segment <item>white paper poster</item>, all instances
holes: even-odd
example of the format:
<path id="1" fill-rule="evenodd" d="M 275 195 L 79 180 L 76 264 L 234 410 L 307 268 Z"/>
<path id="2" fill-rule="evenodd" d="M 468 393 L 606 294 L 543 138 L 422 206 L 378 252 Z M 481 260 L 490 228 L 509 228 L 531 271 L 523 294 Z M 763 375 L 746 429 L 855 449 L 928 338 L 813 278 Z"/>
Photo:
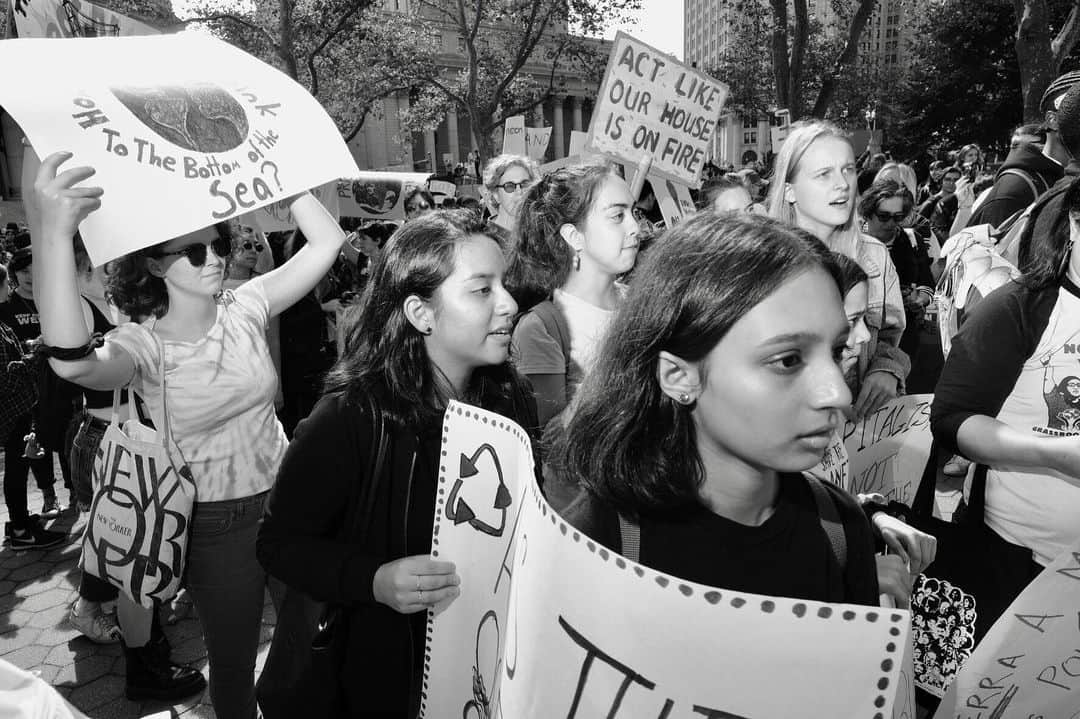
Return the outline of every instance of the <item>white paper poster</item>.
<path id="1" fill-rule="evenodd" d="M 155 35 L 161 31 L 150 25 L 84 0 L 18 0 L 13 11 L 17 36 L 23 38 L 115 37 L 122 36 Z"/>
<path id="2" fill-rule="evenodd" d="M 504 125 L 504 134 L 502 152 L 504 154 L 526 155 L 526 140 L 525 117 L 520 115 L 506 118 Z"/>
<path id="3" fill-rule="evenodd" d="M 911 504 L 929 457 L 932 438 L 930 430 L 930 409 L 933 399 L 933 394 L 903 395 L 887 403 L 857 423 L 848 422 L 844 427 L 843 436 L 850 464 L 846 489 L 853 493 L 880 493 L 887 499 Z"/>
<path id="4" fill-rule="evenodd" d="M 289 200 L 285 199 L 262 207 L 248 214 L 259 228 L 265 233 L 276 231 L 283 231 L 295 229 L 297 225 L 291 213 Z M 340 210 L 338 192 L 338 181 L 336 180 L 311 189 L 312 193 L 337 221 L 340 217 Z"/>
<path id="5" fill-rule="evenodd" d="M 338 199 L 340 215 L 344 217 L 357 217 L 376 220 L 404 221 L 404 195 L 413 186 L 425 187 L 431 173 L 388 172 L 366 171 L 338 182 Z"/>
<path id="6" fill-rule="evenodd" d="M 0 43 L 0 61 L 7 67 L 32 67 L 34 72 L 6 74 L 0 86 L 0 103 L 18 122 L 42 158 L 61 149 L 75 154 L 66 166 L 91 165 L 98 171 L 88 183 L 105 188 L 102 206 L 80 226 L 90 257 L 95 265 L 258 208 L 335 179 L 357 174 L 356 164 L 333 121 L 304 88 L 275 69 L 231 45 L 206 35 L 190 34 L 144 37 L 10 40 Z"/>
<path id="7" fill-rule="evenodd" d="M 552 127 L 543 127 L 535 128 L 526 126 L 525 131 L 526 146 L 528 155 L 531 159 L 539 160 L 543 159 L 548 147 L 550 140 L 552 131 Z"/>
<path id="8" fill-rule="evenodd" d="M 935 715 L 936 719 L 1020 718 L 1025 719 L 1076 719 L 1080 714 L 1080 613 L 1080 548 L 1079 544 L 1049 565 L 1017 598 L 976 647 L 946 693 Z"/>
<path id="9" fill-rule="evenodd" d="M 915 719 L 911 671 L 910 616 L 906 611 L 802 601 L 736 592 L 686 582 L 629 561 L 591 540 L 557 515 L 544 500 L 532 474 L 527 440 L 516 424 L 475 409 L 452 402 L 445 425 L 433 554 L 457 563 L 463 594 L 429 625 L 422 714 L 427 719 L 557 717 L 617 717 L 651 719 L 685 717 L 777 719 L 795 716 Z"/>
<path id="10" fill-rule="evenodd" d="M 616 36 L 590 125 L 588 144 L 590 149 L 617 157 L 634 166 L 646 155 L 653 156 L 652 172 L 692 187 L 699 187 L 701 173 L 708 156 L 708 143 L 715 133 L 717 123 L 728 93 L 726 85 L 620 31 Z"/>

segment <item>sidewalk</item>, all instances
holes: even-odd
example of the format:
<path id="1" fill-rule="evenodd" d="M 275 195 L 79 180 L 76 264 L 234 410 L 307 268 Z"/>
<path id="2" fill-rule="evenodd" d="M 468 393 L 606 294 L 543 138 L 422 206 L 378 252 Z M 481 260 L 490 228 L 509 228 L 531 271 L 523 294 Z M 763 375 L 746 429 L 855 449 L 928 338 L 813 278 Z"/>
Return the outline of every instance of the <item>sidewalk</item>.
<path id="1" fill-rule="evenodd" d="M 207 692 L 176 705 L 167 705 L 157 702 L 130 702 L 124 696 L 124 662 L 120 645 L 98 645 L 85 638 L 66 622 L 68 608 L 78 595 L 80 538 L 88 516 L 68 512 L 47 524 L 51 529 L 69 531 L 70 543 L 45 551 L 16 552 L 6 546 L 0 549 L 0 658 L 20 668 L 34 672 L 57 689 L 68 701 L 92 719 L 131 719 L 168 711 L 172 717 L 215 718 Z M 198 620 L 193 614 L 175 625 L 163 627 L 173 647 L 173 660 L 191 664 L 207 675 L 206 652 Z M 275 616 L 267 596 L 257 666 L 259 672 L 268 652 Z M 42 496 L 32 477 L 29 481 L 30 512 L 40 511 Z M 56 466 L 57 490 L 62 504 L 68 499 Z M 0 521 L 6 522 L 8 517 L 6 507 L 0 504 Z"/>

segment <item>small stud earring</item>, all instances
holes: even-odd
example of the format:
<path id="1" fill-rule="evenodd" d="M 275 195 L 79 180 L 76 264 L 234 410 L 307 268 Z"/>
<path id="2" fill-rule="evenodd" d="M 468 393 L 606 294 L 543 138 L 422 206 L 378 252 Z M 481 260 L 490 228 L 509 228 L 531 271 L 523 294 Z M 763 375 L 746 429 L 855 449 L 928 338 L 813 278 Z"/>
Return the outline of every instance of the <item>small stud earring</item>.
<path id="1" fill-rule="evenodd" d="M 428 326 L 421 330 L 422 335 L 429 336 L 433 333 L 433 328 L 429 326 Z"/>
<path id="2" fill-rule="evenodd" d="M 576 271 L 580 271 L 581 259 L 580 254 L 581 256 L 581 249 L 575 251 L 573 262 L 573 269 Z"/>
<path id="3" fill-rule="evenodd" d="M 690 404 L 691 398 L 687 393 L 681 393 L 678 399 L 681 404 L 686 405 Z"/>

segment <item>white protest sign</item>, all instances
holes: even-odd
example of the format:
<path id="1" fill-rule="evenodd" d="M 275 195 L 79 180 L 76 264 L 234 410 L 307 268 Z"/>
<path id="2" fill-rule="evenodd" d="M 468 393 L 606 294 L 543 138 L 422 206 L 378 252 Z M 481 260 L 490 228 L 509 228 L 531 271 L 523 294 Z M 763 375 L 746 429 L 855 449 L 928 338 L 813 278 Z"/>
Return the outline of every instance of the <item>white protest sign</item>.
<path id="1" fill-rule="evenodd" d="M 815 467 L 805 471 L 804 474 L 813 476 L 820 480 L 829 482 L 850 492 L 850 480 L 849 459 L 846 446 L 840 433 L 834 432 L 830 442 L 823 454 L 822 461 Z"/>
<path id="2" fill-rule="evenodd" d="M 80 225 L 91 261 L 96 265 L 277 201 L 358 170 L 333 121 L 304 88 L 277 70 L 223 41 L 194 33 L 145 37 L 10 40 L 0 43 L 0 63 L 7 67 L 32 67 L 34 72 L 6 74 L 0 89 L 0 104 L 16 119 L 42 158 L 61 149 L 75 155 L 65 166 L 92 165 L 97 172 L 87 183 L 105 188 L 102 207 Z"/>
<path id="3" fill-rule="evenodd" d="M 367 219 L 405 221 L 404 197 L 408 189 L 413 186 L 426 186 L 431 173 L 386 172 L 370 171 L 356 173 L 355 177 L 339 180 L 337 185 L 339 209 L 341 217 L 358 217 Z"/>
<path id="4" fill-rule="evenodd" d="M 633 563 L 595 543 L 561 519 L 543 499 L 533 474 L 528 438 L 517 425 L 497 415 L 453 402 L 446 412 L 432 555 L 456 562 L 463 594 L 429 624 L 421 715 L 427 719 L 550 717 L 640 717 L 671 719 L 694 716 L 766 719 L 794 716 L 813 706 L 815 716 L 914 719 L 909 612 L 868 607 L 803 601 L 735 592 L 686 582 Z"/>
<path id="5" fill-rule="evenodd" d="M 525 132 L 526 146 L 528 155 L 531 159 L 538 160 L 543 158 L 547 150 L 548 145 L 550 141 L 552 131 L 552 127 L 542 127 L 538 128 L 526 127 Z"/>
<path id="6" fill-rule="evenodd" d="M 457 190 L 457 186 L 455 183 L 441 180 L 430 180 L 428 183 L 428 189 L 437 201 L 441 195 L 443 198 L 450 197 L 455 197 Z"/>
<path id="7" fill-rule="evenodd" d="M 584 154 L 588 138 L 588 132 L 573 130 L 570 134 L 570 138 L 568 156 L 574 156 Z"/>
<path id="8" fill-rule="evenodd" d="M 1001 717 L 1072 719 L 1080 713 L 1080 630 L 1077 620 L 1080 603 L 1080 547 L 1079 543 L 1048 566 L 1019 596 L 983 638 L 958 674 L 942 700 L 935 717 L 939 719 L 973 719 Z"/>
<path id="9" fill-rule="evenodd" d="M 918 394 L 898 397 L 866 416 L 858 423 L 848 422 L 844 427 L 843 436 L 850 462 L 849 477 L 847 489 L 854 494 L 865 493 L 880 493 L 887 499 L 911 504 L 929 457 L 932 438 L 930 431 L 930 409 L 933 399 L 933 394 Z"/>
<path id="10" fill-rule="evenodd" d="M 728 92 L 727 86 L 620 31 L 616 36 L 590 125 L 588 144 L 592 150 L 615 156 L 635 166 L 646 153 L 653 156 L 651 172 L 695 188 L 700 185 L 700 175 L 707 158 L 708 144 L 713 135 Z"/>
<path id="11" fill-rule="evenodd" d="M 533 480 L 533 456 L 527 435 L 519 426 L 499 415 L 452 400 L 445 415 L 431 556 L 454 562 L 461 581 L 461 595 L 439 616 L 429 614 L 424 686 L 420 717 L 460 717 L 472 705 L 476 710 L 476 691 L 490 698 L 504 644 L 513 552 L 513 538 L 526 483 Z"/>
<path id="12" fill-rule="evenodd" d="M 679 580 L 625 560 L 568 525 L 546 503 L 534 482 L 530 484 L 519 521 L 503 662 L 493 717 L 693 717 L 777 719 L 795 716 L 884 718 L 889 716 L 914 718 L 910 663 L 909 613 L 904 611 L 794 600 L 717 589 Z M 445 717 L 462 716 L 456 707 L 447 707 Z"/>
<path id="13" fill-rule="evenodd" d="M 265 233 L 276 231 L 294 230 L 298 226 L 291 213 L 290 203 L 286 200 L 280 200 L 249 213 L 257 226 Z M 312 193 L 337 221 L 340 217 L 340 208 L 337 188 L 338 184 L 336 180 L 311 189 Z"/>
<path id="14" fill-rule="evenodd" d="M 160 33 L 157 28 L 95 4 L 81 0 L 18 0 L 13 11 L 17 36 L 21 38 L 55 38 L 154 35 Z"/>
<path id="15" fill-rule="evenodd" d="M 502 154 L 507 154 L 526 155 L 526 140 L 525 119 L 523 115 L 506 118 L 504 125 L 504 134 L 502 150 Z"/>

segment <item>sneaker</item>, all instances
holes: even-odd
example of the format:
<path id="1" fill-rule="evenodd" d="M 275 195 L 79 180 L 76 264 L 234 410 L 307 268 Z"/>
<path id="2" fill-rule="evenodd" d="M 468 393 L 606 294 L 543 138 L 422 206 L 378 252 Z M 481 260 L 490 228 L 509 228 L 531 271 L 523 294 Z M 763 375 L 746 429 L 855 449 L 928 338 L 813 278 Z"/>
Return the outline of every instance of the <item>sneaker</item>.
<path id="1" fill-rule="evenodd" d="M 9 546 L 16 550 L 47 549 L 62 544 L 68 539 L 65 533 L 46 530 L 38 524 L 30 524 L 22 528 L 13 528 L 9 522 L 5 530 L 6 540 Z"/>
<path id="2" fill-rule="evenodd" d="M 88 608 L 82 613 L 78 612 L 81 599 L 76 599 L 70 607 L 68 617 L 69 623 L 86 637 L 97 644 L 111 644 L 118 643 L 121 639 L 122 635 L 115 616 L 104 613 L 99 603 L 90 603 L 93 608 Z"/>
<path id="3" fill-rule="evenodd" d="M 54 495 L 52 498 L 45 498 L 40 517 L 48 519 L 60 517 L 61 511 L 58 500 Z"/>

